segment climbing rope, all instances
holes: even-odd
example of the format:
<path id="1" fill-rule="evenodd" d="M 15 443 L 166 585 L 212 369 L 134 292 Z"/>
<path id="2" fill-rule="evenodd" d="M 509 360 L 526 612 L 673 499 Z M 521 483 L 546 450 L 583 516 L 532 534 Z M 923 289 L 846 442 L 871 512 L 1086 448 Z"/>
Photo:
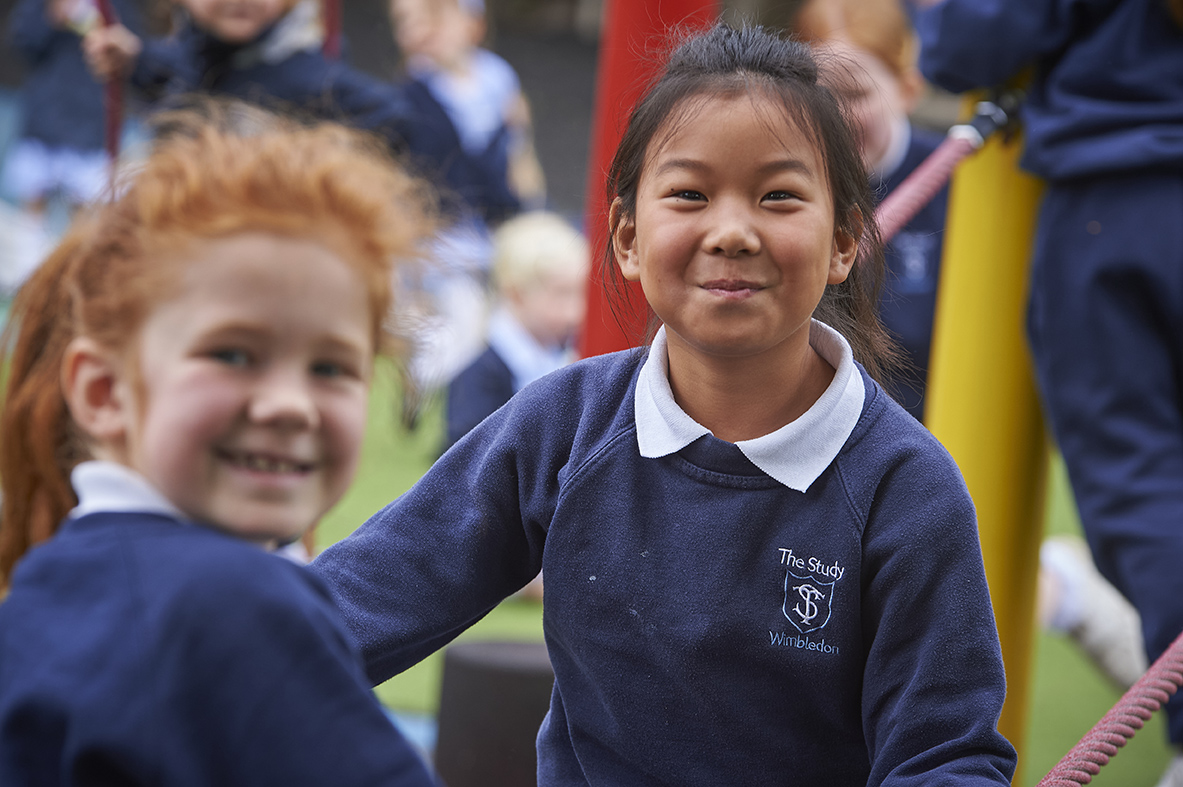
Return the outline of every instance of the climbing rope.
<path id="1" fill-rule="evenodd" d="M 1088 784 L 1099 771 L 1117 752 L 1183 684 L 1183 633 L 1172 644 L 1106 714 L 1061 760 L 1036 787 L 1071 787 Z"/>
<path id="2" fill-rule="evenodd" d="M 984 145 L 986 139 L 999 130 L 1012 124 L 1019 101 L 1018 93 L 1005 92 L 976 104 L 974 117 L 968 122 L 951 127 L 942 143 L 895 189 L 881 203 L 876 213 L 882 240 L 886 244 L 927 204 L 948 181 L 958 163 Z"/>

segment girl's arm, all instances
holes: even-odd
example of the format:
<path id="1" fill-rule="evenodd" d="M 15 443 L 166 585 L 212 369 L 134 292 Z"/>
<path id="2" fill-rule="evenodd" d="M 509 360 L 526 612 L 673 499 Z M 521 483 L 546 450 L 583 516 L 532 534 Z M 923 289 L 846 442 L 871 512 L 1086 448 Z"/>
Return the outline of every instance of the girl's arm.
<path id="1" fill-rule="evenodd" d="M 943 0 L 930 7 L 916 8 L 915 26 L 921 41 L 919 64 L 924 77 L 943 88 L 955 92 L 1002 85 L 1026 66 L 1061 50 L 1076 32 L 1081 19 L 1091 15 L 1104 14 L 1121 0 Z"/>
<path id="2" fill-rule="evenodd" d="M 927 455 L 913 456 L 887 473 L 876 492 L 864 534 L 863 624 L 867 653 L 863 697 L 864 726 L 872 759 L 871 785 L 930 785 L 940 773 L 957 785 L 1009 784 L 1015 767 L 1015 751 L 995 729 L 1005 695 L 1005 674 L 983 566 L 972 504 L 952 460 L 934 442 Z"/>
<path id="3" fill-rule="evenodd" d="M 345 619 L 362 648 L 370 679 L 376 684 L 401 671 L 442 647 L 509 595 L 526 585 L 541 569 L 543 544 L 558 493 L 558 473 L 570 453 L 561 449 L 562 439 L 544 440 L 539 403 L 529 387 L 450 449 L 411 490 L 378 513 L 349 537 L 324 551 L 311 566 L 329 585 Z M 556 430 L 562 405 L 556 402 L 550 407 Z"/>

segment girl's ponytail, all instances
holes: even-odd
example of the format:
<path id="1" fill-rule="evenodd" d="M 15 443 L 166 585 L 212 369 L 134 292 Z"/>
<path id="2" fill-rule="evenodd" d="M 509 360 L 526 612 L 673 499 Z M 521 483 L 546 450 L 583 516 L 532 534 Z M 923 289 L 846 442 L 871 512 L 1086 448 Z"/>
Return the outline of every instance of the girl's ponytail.
<path id="1" fill-rule="evenodd" d="M 73 307 L 67 282 L 74 261 L 87 237 L 86 222 L 79 222 L 49 257 L 24 284 L 14 300 L 3 339 L 3 360 L 7 364 L 4 407 L 0 416 L 0 484 L 4 492 L 0 508 L 0 590 L 8 586 L 15 563 L 32 547 L 48 539 L 76 501 L 69 479 L 69 472 L 78 457 L 68 409 L 61 389 L 60 376 L 64 351 L 73 337 Z"/>

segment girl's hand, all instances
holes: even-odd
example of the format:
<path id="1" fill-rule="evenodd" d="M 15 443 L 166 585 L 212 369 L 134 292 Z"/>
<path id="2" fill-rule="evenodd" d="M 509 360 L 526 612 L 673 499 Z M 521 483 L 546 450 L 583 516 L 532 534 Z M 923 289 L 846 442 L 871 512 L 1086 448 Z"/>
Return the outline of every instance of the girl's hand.
<path id="1" fill-rule="evenodd" d="M 89 68 L 95 78 L 102 82 L 124 78 L 132 69 L 142 49 L 142 41 L 124 25 L 116 24 L 109 26 L 95 28 L 84 37 L 82 43 L 83 52 Z"/>

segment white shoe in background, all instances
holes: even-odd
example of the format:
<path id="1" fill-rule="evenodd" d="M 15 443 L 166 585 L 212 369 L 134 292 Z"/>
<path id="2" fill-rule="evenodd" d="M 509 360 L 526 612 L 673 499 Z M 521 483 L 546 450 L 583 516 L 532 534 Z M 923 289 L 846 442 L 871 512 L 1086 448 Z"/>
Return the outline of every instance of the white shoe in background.
<path id="1" fill-rule="evenodd" d="M 1162 776 L 1156 787 L 1183 787 L 1183 754 L 1176 754 L 1172 759 Z"/>
<path id="2" fill-rule="evenodd" d="M 1061 632 L 1070 637 L 1110 680 L 1123 690 L 1128 689 L 1148 668 L 1138 613 L 1124 597 L 1099 574 L 1083 539 L 1070 536 L 1058 536 L 1045 539 L 1040 551 L 1041 582 L 1048 597 L 1041 615 L 1045 627 Z M 1183 787 L 1183 765 L 1181 765 L 1179 787 Z"/>

